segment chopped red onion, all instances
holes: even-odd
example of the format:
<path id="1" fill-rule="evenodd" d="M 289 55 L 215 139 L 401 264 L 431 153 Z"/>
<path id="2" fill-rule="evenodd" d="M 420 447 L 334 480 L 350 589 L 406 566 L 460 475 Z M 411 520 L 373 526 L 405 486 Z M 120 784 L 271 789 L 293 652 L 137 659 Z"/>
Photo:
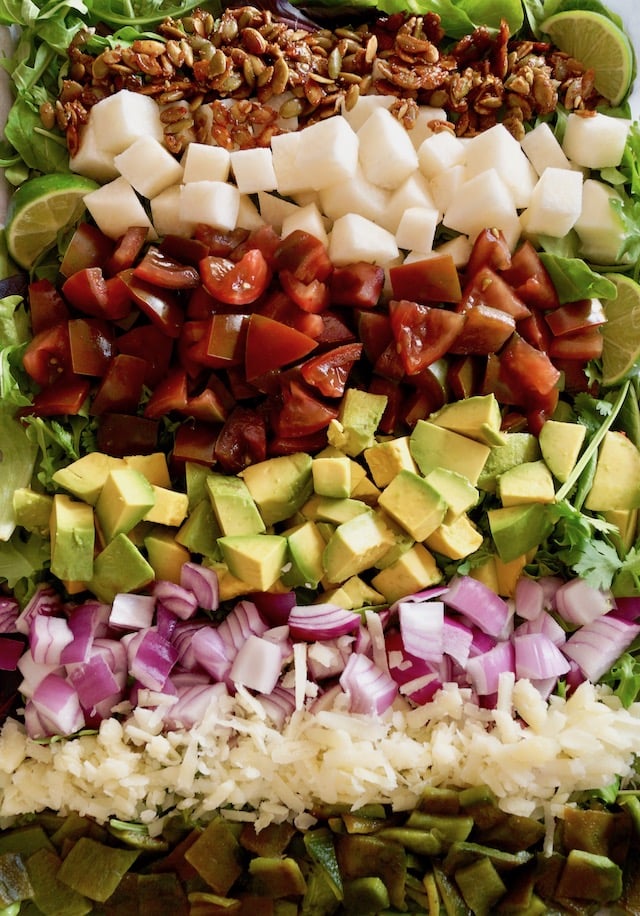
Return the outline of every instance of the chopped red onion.
<path id="1" fill-rule="evenodd" d="M 560 586 L 555 593 L 557 611 L 564 620 L 570 623 L 582 625 L 590 623 L 599 617 L 607 613 L 614 605 L 614 601 L 610 592 L 605 592 L 592 587 L 584 579 L 573 579 Z"/>
<path id="2" fill-rule="evenodd" d="M 339 679 L 340 685 L 349 698 L 350 712 L 368 715 L 380 715 L 388 709 L 397 697 L 397 685 L 391 676 L 383 671 L 371 660 L 367 656 L 357 653 L 352 653 Z"/>
<path id="3" fill-rule="evenodd" d="M 142 684 L 154 690 L 161 690 L 178 658 L 178 653 L 175 647 L 152 629 L 148 629 L 135 634 L 128 646 L 129 668 L 130 674 Z"/>
<path id="4" fill-rule="evenodd" d="M 526 620 L 532 620 L 538 617 L 543 611 L 545 604 L 545 591 L 539 580 L 535 580 L 525 576 L 521 576 L 516 583 L 515 594 L 515 606 L 517 615 Z"/>
<path id="5" fill-rule="evenodd" d="M 497 638 L 505 633 L 511 616 L 511 612 L 508 603 L 482 582 L 469 576 L 455 576 L 442 600 L 446 605 L 463 614 L 471 621 L 476 624 L 489 635 Z"/>
<path id="6" fill-rule="evenodd" d="M 279 684 L 267 695 L 260 695 L 255 698 L 263 708 L 266 714 L 272 721 L 277 728 L 282 729 L 287 719 L 291 716 L 295 709 L 295 694 L 293 690 Z M 339 691 L 339 687 L 335 688 Z"/>
<path id="7" fill-rule="evenodd" d="M 73 634 L 65 618 L 39 614 L 31 617 L 29 631 L 29 639 L 33 660 L 38 664 L 61 664 L 61 656 L 64 648 L 72 642 Z"/>
<path id="8" fill-rule="evenodd" d="M 90 654 L 94 639 L 106 636 L 108 632 L 108 621 L 111 610 L 110 605 L 91 601 L 73 608 L 69 613 L 67 620 L 74 639 L 62 650 L 61 661 L 64 665 L 86 661 Z"/>
<path id="9" fill-rule="evenodd" d="M 160 603 L 179 618 L 183 620 L 187 620 L 194 616 L 198 608 L 198 603 L 195 594 L 191 591 L 173 582 L 164 580 L 160 580 L 155 583 L 153 590 L 153 596 Z"/>
<path id="10" fill-rule="evenodd" d="M 262 636 L 269 627 L 259 614 L 255 603 L 245 600 L 239 602 L 221 623 L 218 628 L 219 634 L 223 641 L 233 650 L 231 658 L 236 653 L 250 635 Z"/>
<path id="11" fill-rule="evenodd" d="M 277 684 L 282 668 L 282 655 L 278 645 L 263 638 L 255 635 L 250 635 L 240 648 L 232 664 L 229 674 L 230 680 L 236 684 L 241 684 L 247 688 L 265 694 L 270 694 Z"/>
<path id="12" fill-rule="evenodd" d="M 59 595 L 52 587 L 42 584 L 40 584 L 27 604 L 15 621 L 15 630 L 25 635 L 29 635 L 29 628 L 32 618 L 39 615 L 45 615 L 49 616 L 57 614 L 62 611 L 62 601 Z"/>
<path id="13" fill-rule="evenodd" d="M 48 735 L 57 735 L 68 736 L 83 728 L 85 724 L 85 719 L 76 690 L 66 679 L 57 674 L 51 673 L 46 676 L 38 685 L 32 696 L 31 701 L 37 713 L 39 719 Z"/>
<path id="14" fill-rule="evenodd" d="M 343 671 L 347 659 L 351 653 L 350 643 L 345 640 L 351 641 L 351 637 L 341 637 L 336 639 L 319 641 L 309 644 L 307 652 L 307 664 L 309 672 L 314 681 L 320 681 L 338 675 Z"/>
<path id="15" fill-rule="evenodd" d="M 170 637 L 163 634 L 165 638 L 169 638 L 171 643 L 174 645 L 178 653 L 177 664 L 188 670 L 194 670 L 199 664 L 193 646 L 193 637 L 202 629 L 209 629 L 209 626 L 200 622 L 188 621 L 186 622 L 179 622 L 174 629 Z M 160 633 L 160 626 L 157 631 Z"/>
<path id="16" fill-rule="evenodd" d="M 48 674 L 53 673 L 64 675 L 65 671 L 63 667 L 58 664 L 54 664 L 46 665 L 35 662 L 32 655 L 31 649 L 27 648 L 20 657 L 16 666 L 23 679 L 18 688 L 20 692 L 23 696 L 28 698 L 32 696 L 37 686 Z"/>
<path id="17" fill-rule="evenodd" d="M 372 638 L 368 629 L 361 622 L 355 634 L 355 639 L 353 647 L 353 651 L 372 657 L 373 650 L 372 643 Z"/>
<path id="18" fill-rule="evenodd" d="M 585 677 L 595 683 L 607 672 L 640 632 L 640 624 L 633 624 L 608 614 L 599 617 L 577 630 L 567 641 L 563 649 L 564 654 L 571 660 L 577 663 Z"/>
<path id="19" fill-rule="evenodd" d="M 101 654 L 114 674 L 118 683 L 120 689 L 124 689 L 128 675 L 128 661 L 126 647 L 122 640 L 118 640 L 106 638 L 96 638 L 93 643 L 92 650 L 92 654 Z"/>
<path id="20" fill-rule="evenodd" d="M 462 667 L 465 666 L 470 654 L 471 646 L 473 639 L 473 634 L 470 628 L 460 621 L 445 616 L 443 628 L 443 651 Z"/>
<path id="21" fill-rule="evenodd" d="M 283 662 L 291 658 L 293 651 L 293 643 L 289 637 L 289 629 L 287 625 L 280 625 L 269 629 L 265 631 L 262 638 L 274 643 L 279 647 Z"/>
<path id="22" fill-rule="evenodd" d="M 469 653 L 470 657 L 476 657 L 477 655 L 481 655 L 487 652 L 495 646 L 497 641 L 494 637 L 490 636 L 477 627 L 471 627 L 472 637 L 472 641 Z"/>
<path id="23" fill-rule="evenodd" d="M 392 629 L 387 635 L 386 641 L 388 658 L 388 670 L 390 675 L 400 688 L 400 692 L 407 696 L 417 704 L 422 704 L 430 701 L 435 693 L 442 685 L 448 671 L 446 660 L 442 659 L 440 664 L 431 663 L 417 657 L 406 651 L 400 632 Z"/>
<path id="24" fill-rule="evenodd" d="M 219 683 L 215 684 L 197 684 L 177 688 L 177 702 L 167 707 L 163 720 L 165 727 L 172 730 L 183 729 L 190 729 L 197 725 L 201 724 L 210 708 L 217 706 L 221 698 L 227 696 L 227 691 L 224 684 Z"/>
<path id="25" fill-rule="evenodd" d="M 206 611 L 214 611 L 218 609 L 219 603 L 219 585 L 217 573 L 212 569 L 203 565 L 190 562 L 185 562 L 181 568 L 180 585 L 185 589 L 193 593 L 199 607 Z"/>
<path id="26" fill-rule="evenodd" d="M 556 594 L 559 587 L 563 584 L 563 580 L 559 577 L 553 576 L 543 576 L 538 580 L 544 592 L 544 607 L 549 610 L 556 610 Z"/>
<path id="27" fill-rule="evenodd" d="M 232 662 L 236 654 L 235 648 L 230 648 L 228 644 L 224 642 L 219 633 L 219 628 L 207 625 L 201 625 L 190 634 L 190 645 L 195 664 L 198 665 L 217 681 L 227 681 Z M 180 663 L 184 665 L 184 659 Z"/>
<path id="28" fill-rule="evenodd" d="M 531 680 L 541 680 L 560 677 L 569 671 L 570 664 L 551 639 L 542 633 L 515 635 L 513 642 L 515 654 L 515 673 L 517 678 L 527 678 Z"/>
<path id="29" fill-rule="evenodd" d="M 158 633 L 164 638 L 171 641 L 177 627 L 179 618 L 174 613 L 169 610 L 159 601 L 156 607 L 156 628 Z"/>
<path id="30" fill-rule="evenodd" d="M 25 644 L 23 640 L 10 637 L 11 636 L 0 636 L 0 670 L 9 671 L 13 671 L 17 670 L 17 664 L 25 649 Z"/>
<path id="31" fill-rule="evenodd" d="M 497 643 L 493 648 L 483 654 L 469 659 L 466 666 L 466 673 L 475 691 L 481 696 L 496 694 L 498 690 L 500 673 L 514 671 L 515 658 L 513 644 L 509 641 L 503 641 Z"/>
<path id="32" fill-rule="evenodd" d="M 290 612 L 296 604 L 296 595 L 294 591 L 290 591 L 284 593 L 272 592 L 256 593 L 252 594 L 251 599 L 255 604 L 261 616 L 265 621 L 272 626 L 276 626 L 287 623 Z"/>
<path id="33" fill-rule="evenodd" d="M 398 611 L 399 603 L 422 602 L 441 597 L 446 594 L 448 590 L 448 586 L 441 585 L 428 588 L 404 597 L 396 601 L 390 605 L 389 610 L 392 614 Z"/>
<path id="34" fill-rule="evenodd" d="M 566 632 L 551 614 L 545 612 L 538 617 L 532 620 L 525 621 L 516 628 L 514 632 L 514 636 L 519 636 L 537 634 L 542 634 L 553 642 L 555 646 L 559 647 L 563 646 L 566 641 Z"/>
<path id="35" fill-rule="evenodd" d="M 365 613 L 366 628 L 371 640 L 371 656 L 376 665 L 382 670 L 389 673 L 384 631 L 383 622 L 380 614 L 373 610 L 367 609 Z"/>
<path id="36" fill-rule="evenodd" d="M 72 666 L 68 673 L 68 679 L 76 691 L 81 705 L 85 711 L 90 711 L 105 699 L 119 695 L 122 687 L 102 654 L 96 653 L 86 662 Z"/>
<path id="37" fill-rule="evenodd" d="M 302 606 L 297 605 L 291 610 L 288 620 L 291 636 L 297 639 L 305 639 L 311 641 L 336 637 L 354 632 L 361 625 L 361 615 L 329 603 L 323 603 L 314 605 Z"/>
<path id="38" fill-rule="evenodd" d="M 640 597 L 635 596 L 615 597 L 615 607 L 612 613 L 617 617 L 632 622 L 640 620 Z"/>
<path id="39" fill-rule="evenodd" d="M 0 599 L 0 634 L 7 634 L 16 632 L 17 629 L 16 624 L 19 614 L 19 604 L 14 598 L 1 596 Z"/>
<path id="40" fill-rule="evenodd" d="M 108 624 L 117 629 L 134 630 L 148 629 L 153 622 L 156 603 L 156 598 L 152 596 L 133 593 L 119 593 L 114 598 Z"/>
<path id="41" fill-rule="evenodd" d="M 39 739 L 52 736 L 54 732 L 49 732 L 41 720 L 37 709 L 30 699 L 25 703 L 24 710 L 24 722 L 27 735 L 31 738 L 35 739 Z"/>
<path id="42" fill-rule="evenodd" d="M 403 642 L 404 648 L 414 656 L 430 662 L 437 662 L 441 660 L 444 652 L 444 603 L 432 600 L 418 603 L 400 603 L 398 609 L 400 630 Z"/>

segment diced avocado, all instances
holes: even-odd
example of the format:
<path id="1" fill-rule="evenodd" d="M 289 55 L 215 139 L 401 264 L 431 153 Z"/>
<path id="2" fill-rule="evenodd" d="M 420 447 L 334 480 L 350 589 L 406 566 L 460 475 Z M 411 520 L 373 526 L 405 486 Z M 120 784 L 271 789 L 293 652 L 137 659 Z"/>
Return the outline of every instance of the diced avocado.
<path id="1" fill-rule="evenodd" d="M 117 594 L 123 592 L 136 592 L 148 585 L 154 580 L 154 570 L 142 554 L 125 534 L 121 532 L 95 557 L 93 575 L 89 582 L 89 588 L 100 601 L 111 603 Z"/>
<path id="2" fill-rule="evenodd" d="M 350 496 L 352 488 L 351 473 L 351 460 L 346 454 L 332 457 L 317 457 L 312 460 L 313 489 L 317 495 L 333 498 L 345 498 Z"/>
<path id="3" fill-rule="evenodd" d="M 605 520 L 617 527 L 624 547 L 628 550 L 632 547 L 636 539 L 638 527 L 638 509 L 626 510 L 608 510 L 602 513 Z"/>
<path id="4" fill-rule="evenodd" d="M 450 523 L 441 525 L 424 541 L 427 547 L 437 553 L 454 560 L 463 559 L 479 549 L 483 542 L 483 536 L 473 524 L 465 513 Z"/>
<path id="5" fill-rule="evenodd" d="M 87 581 L 93 576 L 95 537 L 95 527 L 93 509 L 88 503 L 73 500 L 65 494 L 56 494 L 53 499 L 50 523 L 51 549 L 51 570 L 59 579 Z"/>
<path id="6" fill-rule="evenodd" d="M 423 545 L 418 543 L 405 552 L 396 562 L 381 571 L 372 578 L 371 585 L 382 594 L 389 603 L 393 603 L 401 598 L 420 590 L 438 584 L 442 579 L 442 575 L 433 556 Z"/>
<path id="7" fill-rule="evenodd" d="M 487 514 L 491 533 L 500 559 L 507 563 L 537 546 L 546 538 L 553 528 L 546 506 L 539 503 L 527 504 L 489 510 Z"/>
<path id="8" fill-rule="evenodd" d="M 325 548 L 323 562 L 327 581 L 331 583 L 339 583 L 371 567 L 385 552 L 392 542 L 391 534 L 380 517 L 373 510 L 369 510 L 338 526 Z"/>
<path id="9" fill-rule="evenodd" d="M 577 461 L 585 439 L 586 427 L 578 423 L 572 422 L 564 422 L 553 419 L 545 421 L 539 434 L 539 443 L 542 456 L 547 466 L 555 478 L 562 483 L 566 481 Z"/>
<path id="10" fill-rule="evenodd" d="M 208 563 L 209 567 L 215 571 L 218 579 L 219 599 L 222 601 L 232 600 L 240 596 L 246 596 L 252 589 L 247 583 L 232 574 L 225 562 L 215 560 Z"/>
<path id="11" fill-rule="evenodd" d="M 401 526 L 382 509 L 378 509 L 379 514 L 393 537 L 393 542 L 389 548 L 375 564 L 375 568 L 383 569 L 393 564 L 408 550 L 414 545 L 415 539 Z"/>
<path id="12" fill-rule="evenodd" d="M 144 517 L 154 504 L 155 496 L 152 486 L 141 473 L 133 468 L 124 465 L 110 470 L 106 477 L 96 504 L 96 516 L 104 539 L 107 543 L 122 533 L 127 533 Z"/>
<path id="13" fill-rule="evenodd" d="M 207 466 L 192 462 L 185 462 L 185 474 L 186 490 L 189 501 L 189 511 L 205 498 L 208 498 L 208 493 L 206 481 L 212 470 Z"/>
<path id="14" fill-rule="evenodd" d="M 144 540 L 148 560 L 154 571 L 155 579 L 175 582 L 179 584 L 182 566 L 192 558 L 187 549 L 176 541 L 175 532 L 162 526 L 156 526 L 147 536 Z"/>
<path id="15" fill-rule="evenodd" d="M 285 533 L 288 543 L 290 566 L 282 575 L 283 582 L 291 587 L 304 586 L 311 588 L 316 588 L 324 574 L 322 558 L 325 547 L 325 541 L 316 524 L 313 520 L 309 520 Z"/>
<path id="16" fill-rule="evenodd" d="M 498 477 L 498 494 L 503 506 L 511 506 L 529 503 L 551 503 L 555 501 L 555 491 L 552 474 L 543 460 L 532 462 L 526 462 L 509 469 Z"/>
<path id="17" fill-rule="evenodd" d="M 606 432 L 599 450 L 597 462 L 591 488 L 585 502 L 585 508 L 597 512 L 615 509 L 632 509 L 640 507 L 640 451 L 623 433 L 611 430 Z"/>
<path id="18" fill-rule="evenodd" d="M 222 534 L 210 501 L 206 496 L 193 507 L 189 515 L 178 531 L 175 536 L 176 541 L 193 553 L 199 554 L 206 557 L 219 558 L 220 552 L 216 541 Z"/>
<path id="19" fill-rule="evenodd" d="M 312 458 L 304 452 L 276 457 L 248 466 L 240 474 L 257 506 L 266 526 L 270 526 L 291 516 L 304 504 L 313 491 L 312 468 Z"/>
<path id="20" fill-rule="evenodd" d="M 402 470 L 417 471 L 416 464 L 411 454 L 408 435 L 377 443 L 364 451 L 364 458 L 368 466 L 372 478 L 377 487 L 382 488 L 388 485 L 395 476 Z"/>
<path id="21" fill-rule="evenodd" d="M 422 477 L 412 471 L 401 470 L 382 492 L 377 503 L 417 541 L 424 541 L 442 522 L 446 512 L 446 504 L 437 491 Z"/>
<path id="22" fill-rule="evenodd" d="M 217 473 L 209 473 L 206 479 L 206 485 L 218 525 L 223 534 L 231 536 L 259 534 L 266 531 L 265 524 L 246 484 L 241 478 L 229 476 Z"/>
<path id="23" fill-rule="evenodd" d="M 352 458 L 349 458 L 349 464 L 351 481 L 350 490 L 348 495 L 353 495 L 354 488 L 366 477 L 366 472 L 363 466 Z M 315 458 L 342 458 L 346 456 L 346 453 L 331 445 L 327 445 L 323 450 L 316 454 Z"/>
<path id="24" fill-rule="evenodd" d="M 254 591 L 266 591 L 279 579 L 287 558 L 287 538 L 277 535 L 247 535 L 227 536 L 220 538 L 218 542 L 225 562 L 233 575 L 242 580 Z"/>
<path id="25" fill-rule="evenodd" d="M 505 444 L 491 449 L 484 467 L 477 481 L 479 488 L 487 492 L 495 492 L 497 487 L 497 478 L 508 469 L 521 463 L 538 460 L 541 455 L 538 440 L 532 433 L 508 433 L 506 437 Z"/>
<path id="26" fill-rule="evenodd" d="M 464 476 L 475 486 L 491 451 L 489 446 L 424 420 L 418 420 L 410 438 L 411 452 L 421 472 L 426 476 L 435 468 L 442 467 L 455 471 Z"/>
<path id="27" fill-rule="evenodd" d="M 369 511 L 369 507 L 362 501 L 350 498 L 333 499 L 329 497 L 314 495 L 306 502 L 301 511 L 305 518 L 330 522 L 336 525 L 340 524 L 360 514 Z"/>
<path id="28" fill-rule="evenodd" d="M 353 457 L 374 444 L 374 436 L 386 407 L 388 398 L 384 395 L 378 395 L 354 388 L 349 388 L 343 397 L 338 418 L 330 422 L 328 429 L 328 440 L 330 444 Z"/>
<path id="29" fill-rule="evenodd" d="M 500 594 L 496 565 L 497 556 L 490 555 L 479 565 L 472 568 L 469 573 L 471 577 L 481 582 L 497 594 Z"/>
<path id="30" fill-rule="evenodd" d="M 125 467 L 123 459 L 117 458 L 98 452 L 92 452 L 53 473 L 52 479 L 56 484 L 90 505 L 95 505 L 108 475 L 112 469 Z"/>
<path id="31" fill-rule="evenodd" d="M 376 486 L 365 474 L 353 488 L 351 496 L 365 503 L 370 506 L 376 506 L 381 491 Z"/>
<path id="32" fill-rule="evenodd" d="M 381 605 L 385 603 L 385 597 L 369 585 L 359 576 L 352 576 L 338 587 L 323 594 L 321 600 L 325 602 L 335 604 L 348 610 L 355 610 L 365 607 Z"/>
<path id="33" fill-rule="evenodd" d="M 188 495 L 184 493 L 153 484 L 151 484 L 155 500 L 153 505 L 144 516 L 144 520 L 171 527 L 177 527 L 182 524 L 188 513 Z"/>
<path id="34" fill-rule="evenodd" d="M 441 496 L 447 505 L 447 509 L 444 520 L 445 524 L 449 524 L 478 503 L 479 495 L 477 488 L 472 485 L 467 478 L 458 473 L 447 468 L 436 468 L 427 475 L 426 480 Z"/>
<path id="35" fill-rule="evenodd" d="M 13 506 L 16 524 L 31 532 L 35 532 L 49 538 L 50 528 L 49 528 L 53 499 L 50 495 L 35 491 L 29 487 L 15 489 L 13 496 Z"/>
<path id="36" fill-rule="evenodd" d="M 446 404 L 436 413 L 430 416 L 429 421 L 433 423 L 490 446 L 504 446 L 506 436 L 501 430 L 502 419 L 499 404 L 492 392 L 491 394 L 474 396 Z"/>
<path id="37" fill-rule="evenodd" d="M 534 546 L 527 554 L 522 554 L 507 562 L 503 560 L 498 556 L 494 558 L 497 581 L 497 593 L 503 597 L 514 597 L 517 583 L 523 572 L 524 568 L 533 557 L 536 549 Z"/>
<path id="38" fill-rule="evenodd" d="M 136 469 L 153 485 L 160 487 L 171 488 L 171 482 L 166 455 L 162 452 L 155 452 L 150 454 L 126 456 L 124 460 L 127 465 Z"/>

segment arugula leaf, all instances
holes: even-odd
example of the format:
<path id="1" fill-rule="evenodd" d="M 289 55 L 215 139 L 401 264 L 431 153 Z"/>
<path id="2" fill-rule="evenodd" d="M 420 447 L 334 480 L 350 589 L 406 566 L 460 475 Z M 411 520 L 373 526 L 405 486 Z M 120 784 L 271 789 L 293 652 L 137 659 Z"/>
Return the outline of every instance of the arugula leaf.
<path id="1" fill-rule="evenodd" d="M 588 266 L 585 261 L 579 258 L 564 257 L 546 252 L 541 252 L 540 257 L 552 280 L 558 294 L 560 303 L 573 302 L 583 299 L 594 298 L 616 298 L 616 288 L 614 283 Z"/>

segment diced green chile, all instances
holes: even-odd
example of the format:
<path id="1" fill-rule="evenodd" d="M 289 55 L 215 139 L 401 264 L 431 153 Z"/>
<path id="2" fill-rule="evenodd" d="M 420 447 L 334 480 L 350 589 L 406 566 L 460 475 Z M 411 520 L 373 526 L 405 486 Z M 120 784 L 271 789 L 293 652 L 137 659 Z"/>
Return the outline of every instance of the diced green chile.
<path id="1" fill-rule="evenodd" d="M 59 880 L 58 875 L 62 861 L 54 852 L 42 846 L 27 859 L 26 866 L 33 889 L 33 901 L 40 911 L 46 916 L 83 916 L 93 910 L 93 902 L 85 896 Z"/>
<path id="2" fill-rule="evenodd" d="M 22 856 L 16 853 L 6 852 L 0 855 L 0 907 L 7 907 L 16 902 L 30 899 L 33 894 L 33 888 Z"/>
<path id="3" fill-rule="evenodd" d="M 107 846 L 88 837 L 81 837 L 71 848 L 63 862 L 58 873 L 59 880 L 92 900 L 104 902 L 113 894 L 123 877 L 139 856 L 138 851 L 120 849 Z"/>
<path id="4" fill-rule="evenodd" d="M 211 821 L 202 833 L 185 854 L 185 858 L 196 870 L 205 882 L 217 893 L 224 896 L 243 872 L 243 864 L 241 854 L 241 848 L 233 831 L 227 822 L 219 817 Z"/>
<path id="5" fill-rule="evenodd" d="M 476 916 L 488 916 L 495 911 L 496 905 L 506 892 L 506 886 L 489 858 L 481 858 L 470 864 L 457 869 L 454 875 L 454 879 L 459 888 L 466 903 Z"/>

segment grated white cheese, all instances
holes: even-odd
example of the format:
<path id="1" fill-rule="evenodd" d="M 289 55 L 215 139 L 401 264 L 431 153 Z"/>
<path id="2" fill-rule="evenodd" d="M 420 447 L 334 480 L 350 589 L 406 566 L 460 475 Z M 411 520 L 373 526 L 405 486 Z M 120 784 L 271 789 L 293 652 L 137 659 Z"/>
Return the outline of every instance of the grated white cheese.
<path id="1" fill-rule="evenodd" d="M 467 690 L 449 683 L 426 705 L 412 709 L 401 700 L 382 718 L 350 714 L 342 701 L 314 714 L 305 708 L 296 710 L 282 729 L 272 726 L 260 704 L 245 690 L 212 703 L 200 726 L 162 735 L 153 709 L 136 709 L 127 721 L 105 720 L 96 734 L 42 745 L 29 739 L 20 723 L 8 719 L 0 734 L 0 825 L 16 815 L 48 808 L 91 815 L 102 822 L 111 817 L 148 822 L 154 831 L 161 827 L 156 811 L 176 808 L 202 819 L 221 807 L 235 820 L 253 819 L 259 827 L 289 818 L 307 824 L 309 810 L 315 802 L 344 803 L 355 807 L 372 802 L 388 803 L 397 811 L 413 807 L 425 786 L 466 786 L 486 784 L 495 792 L 504 811 L 547 818 L 559 815 L 571 791 L 606 786 L 615 776 L 632 777 L 634 756 L 640 747 L 640 703 L 626 710 L 609 691 L 584 682 L 568 700 L 554 696 L 545 702 L 528 681 L 504 684 L 499 710 L 480 709 Z"/>

